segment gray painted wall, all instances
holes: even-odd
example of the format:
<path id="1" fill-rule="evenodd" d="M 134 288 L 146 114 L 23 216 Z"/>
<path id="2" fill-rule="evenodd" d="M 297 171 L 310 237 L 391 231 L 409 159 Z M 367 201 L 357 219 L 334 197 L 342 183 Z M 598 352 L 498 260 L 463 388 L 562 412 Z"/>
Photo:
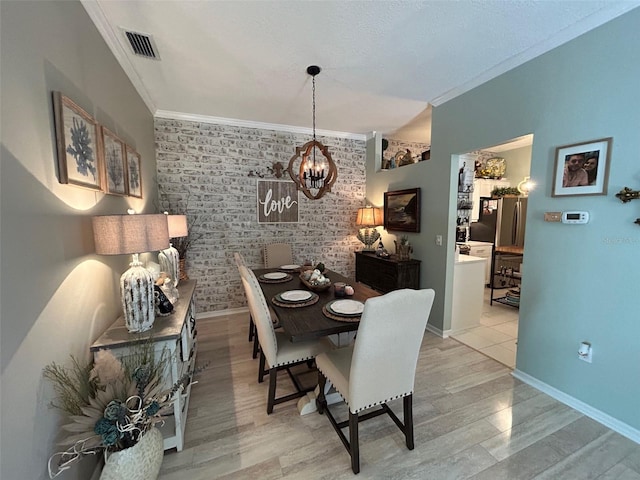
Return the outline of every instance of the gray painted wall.
<path id="1" fill-rule="evenodd" d="M 125 213 L 129 206 L 139 212 L 152 211 L 156 193 L 153 118 L 123 72 L 79 2 L 58 1 L 42 2 L 2 2 L 1 7 L 1 123 L 1 269 L 2 441 L 0 477 L 4 479 L 45 479 L 47 460 L 54 450 L 63 417 L 48 405 L 52 398 L 51 386 L 42 380 L 42 368 L 51 362 L 68 363 L 70 353 L 82 359 L 89 357 L 88 347 L 120 314 L 118 280 L 130 260 L 124 257 L 102 257 L 94 255 L 90 217 L 98 214 Z M 115 197 L 58 183 L 55 166 L 56 156 L 51 94 L 53 90 L 62 91 L 102 123 L 136 148 L 142 157 L 144 199 Z M 88 479 L 97 459 L 88 458 L 58 478 L 71 479 Z"/>
<path id="2" fill-rule="evenodd" d="M 640 75 L 640 8 L 635 10 L 477 88 L 433 110 L 431 161 L 376 174 L 371 158 L 367 170 L 367 194 L 373 204 L 380 204 L 385 189 L 422 187 L 422 232 L 413 239 L 417 258 L 423 259 L 422 287 L 434 287 L 437 295 L 430 322 L 435 328 L 450 328 L 454 231 L 456 155 L 487 145 L 496 145 L 528 133 L 534 133 L 530 176 L 538 185 L 529 198 L 517 362 L 518 370 L 637 430 L 640 426 L 637 403 L 640 396 L 640 329 L 637 273 L 640 268 L 640 228 L 632 223 L 640 214 L 638 202 L 624 205 L 613 196 L 624 186 L 640 187 L 639 137 L 640 98 L 637 94 Z M 607 196 L 550 197 L 556 146 L 608 137 L 614 137 Z M 588 210 L 593 218 L 588 225 L 574 226 L 543 222 L 543 211 Z M 595 350 L 592 365 L 576 359 L 580 341 L 591 341 Z M 434 244 L 435 234 L 445 235 L 445 246 L 439 247 Z"/>

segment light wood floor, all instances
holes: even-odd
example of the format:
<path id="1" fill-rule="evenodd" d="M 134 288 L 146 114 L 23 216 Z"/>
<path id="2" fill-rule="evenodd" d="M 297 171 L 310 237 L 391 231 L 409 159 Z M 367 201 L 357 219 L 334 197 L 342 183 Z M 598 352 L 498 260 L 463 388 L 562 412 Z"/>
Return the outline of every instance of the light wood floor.
<path id="1" fill-rule="evenodd" d="M 563 479 L 640 480 L 640 446 L 514 378 L 508 367 L 452 339 L 442 339 L 426 332 L 418 365 L 414 397 L 415 451 L 407 450 L 401 433 L 386 415 L 360 425 L 361 472 L 357 477 L 352 474 L 348 455 L 326 417 L 315 413 L 299 417 L 295 402 L 276 405 L 272 415 L 266 415 L 267 382 L 257 384 L 258 361 L 251 358 L 251 346 L 247 339 L 248 314 L 237 314 L 198 321 L 198 363 L 211 362 L 193 387 L 186 432 L 186 445 L 182 452 L 170 451 L 165 454 L 160 480 L 261 479 L 410 479 L 449 480 L 466 479 L 487 480 L 540 479 L 559 480 Z M 283 372 L 279 378 L 278 394 L 290 388 L 288 377 Z M 347 408 L 342 404 L 331 408 L 346 419 Z M 396 411 L 401 415 L 401 403 L 395 403 Z"/>

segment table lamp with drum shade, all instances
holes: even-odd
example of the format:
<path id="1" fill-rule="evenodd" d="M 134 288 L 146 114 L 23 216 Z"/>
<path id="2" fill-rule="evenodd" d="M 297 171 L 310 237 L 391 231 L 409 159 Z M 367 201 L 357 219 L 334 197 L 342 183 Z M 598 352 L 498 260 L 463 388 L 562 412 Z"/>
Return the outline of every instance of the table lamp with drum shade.
<path id="1" fill-rule="evenodd" d="M 373 245 L 380 237 L 379 232 L 375 228 L 383 224 L 383 214 L 381 209 L 371 206 L 367 206 L 358 209 L 356 224 L 361 227 L 365 227 L 359 230 L 357 237 L 365 246 L 364 251 L 374 251 Z"/>
<path id="2" fill-rule="evenodd" d="M 113 255 L 133 254 L 133 260 L 128 270 L 123 273 L 120 279 L 120 290 L 125 324 L 129 332 L 142 332 L 152 328 L 155 319 L 154 282 L 153 275 L 147 270 L 139 260 L 139 253 L 161 250 L 166 248 L 169 244 L 169 238 L 167 218 L 164 214 L 139 214 L 137 215 L 117 215 L 97 216 L 92 218 L 96 254 Z"/>
<path id="3" fill-rule="evenodd" d="M 170 242 L 169 248 L 159 251 L 158 258 L 161 270 L 167 273 L 172 282 L 174 289 L 179 284 L 179 252 Z M 169 239 L 175 238 L 186 237 L 188 233 L 187 219 L 186 215 L 171 215 L 164 212 L 167 217 Z"/>

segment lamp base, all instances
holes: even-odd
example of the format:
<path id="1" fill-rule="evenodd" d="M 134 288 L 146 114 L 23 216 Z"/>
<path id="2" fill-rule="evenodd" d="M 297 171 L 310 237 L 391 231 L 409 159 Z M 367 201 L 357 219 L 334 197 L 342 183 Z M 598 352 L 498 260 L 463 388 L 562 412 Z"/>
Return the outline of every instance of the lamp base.
<path id="1" fill-rule="evenodd" d="M 368 227 L 360 229 L 357 235 L 358 240 L 360 240 L 365 246 L 364 251 L 375 251 L 373 245 L 380 237 L 379 233 L 374 226 L 372 229 Z"/>
<path id="2" fill-rule="evenodd" d="M 158 259 L 161 271 L 166 272 L 170 279 L 174 287 L 177 287 L 180 279 L 179 256 L 178 250 L 170 244 L 169 248 L 160 251 L 158 255 Z"/>
<path id="3" fill-rule="evenodd" d="M 120 279 L 121 296 L 125 325 L 130 333 L 139 332 L 143 332 L 152 328 L 155 318 L 154 280 L 152 275 L 138 260 L 136 255 L 134 255 L 134 261 L 130 264 L 130 268 L 124 272 Z"/>

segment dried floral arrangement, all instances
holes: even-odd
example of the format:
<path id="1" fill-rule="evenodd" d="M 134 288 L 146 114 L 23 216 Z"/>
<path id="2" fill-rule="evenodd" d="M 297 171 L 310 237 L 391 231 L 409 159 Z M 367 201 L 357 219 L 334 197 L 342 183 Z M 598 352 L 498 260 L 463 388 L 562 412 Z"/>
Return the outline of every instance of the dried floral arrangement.
<path id="1" fill-rule="evenodd" d="M 171 407 L 176 397 L 192 383 L 192 377 L 207 366 L 189 370 L 174 384 L 168 388 L 164 380 L 171 359 L 167 351 L 156 358 L 151 341 L 135 346 L 131 355 L 118 359 L 108 349 L 96 353 L 95 362 L 82 363 L 71 355 L 72 364 L 68 367 L 52 363 L 44 368 L 44 377 L 52 382 L 57 398 L 51 405 L 69 415 L 70 422 L 61 427 L 68 434 L 58 443 L 67 449 L 56 453 L 49 458 L 48 469 L 50 478 L 56 477 L 87 455 L 120 451 L 135 445 L 150 428 L 164 421 L 163 417 L 172 413 Z"/>
<path id="2" fill-rule="evenodd" d="M 191 197 L 191 193 L 189 189 L 175 193 L 170 193 L 165 190 L 162 185 L 158 184 L 160 211 L 171 214 L 187 216 L 188 230 L 188 235 L 185 237 L 175 238 L 171 239 L 171 243 L 178 252 L 180 259 L 184 259 L 189 248 L 192 244 L 201 238 L 203 234 L 194 232 L 199 223 L 199 215 L 195 215 L 189 211 L 189 206 Z"/>

